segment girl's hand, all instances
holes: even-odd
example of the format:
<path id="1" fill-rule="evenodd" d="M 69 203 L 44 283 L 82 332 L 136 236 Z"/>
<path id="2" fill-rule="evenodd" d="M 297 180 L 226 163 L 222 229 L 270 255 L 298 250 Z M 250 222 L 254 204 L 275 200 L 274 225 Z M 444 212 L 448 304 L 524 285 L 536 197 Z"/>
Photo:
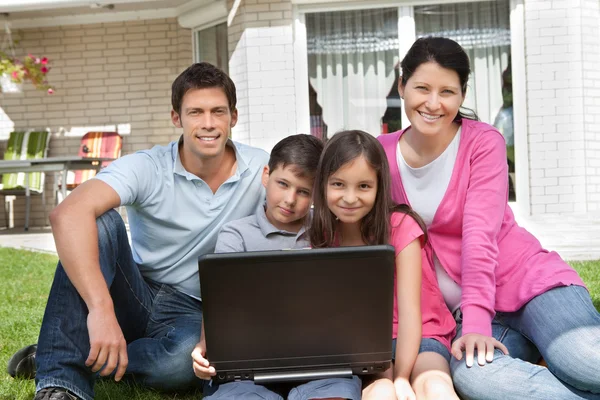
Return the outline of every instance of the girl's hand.
<path id="1" fill-rule="evenodd" d="M 416 400 L 416 396 L 408 380 L 404 378 L 397 378 L 394 380 L 394 384 L 397 397 L 398 400 Z"/>
<path id="2" fill-rule="evenodd" d="M 483 367 L 486 363 L 486 361 L 491 363 L 493 361 L 494 349 L 497 348 L 505 354 L 509 353 L 505 345 L 494 338 L 475 333 L 469 333 L 456 340 L 452 346 L 452 354 L 456 359 L 461 360 L 462 358 L 462 352 L 464 351 L 466 355 L 466 363 L 467 367 L 472 367 L 475 349 L 477 349 L 478 355 L 478 364 Z"/>

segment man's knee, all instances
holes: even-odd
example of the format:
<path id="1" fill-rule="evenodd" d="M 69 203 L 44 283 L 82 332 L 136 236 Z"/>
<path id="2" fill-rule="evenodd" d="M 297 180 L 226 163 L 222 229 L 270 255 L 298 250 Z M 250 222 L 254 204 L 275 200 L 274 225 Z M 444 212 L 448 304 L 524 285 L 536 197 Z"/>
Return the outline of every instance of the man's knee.
<path id="1" fill-rule="evenodd" d="M 168 391 L 183 390 L 195 387 L 202 387 L 202 381 L 194 375 L 191 354 L 199 338 L 195 342 L 189 340 L 176 346 L 174 349 L 165 352 L 161 357 L 156 359 L 153 367 L 148 370 L 148 374 L 143 380 L 145 385 L 161 391 Z"/>
<path id="2" fill-rule="evenodd" d="M 97 217 L 96 221 L 98 232 L 98 237 L 100 244 L 107 240 L 114 239 L 118 240 L 124 232 L 126 236 L 126 228 L 123 220 L 120 214 L 116 210 L 112 209 L 106 212 L 98 217 Z"/>

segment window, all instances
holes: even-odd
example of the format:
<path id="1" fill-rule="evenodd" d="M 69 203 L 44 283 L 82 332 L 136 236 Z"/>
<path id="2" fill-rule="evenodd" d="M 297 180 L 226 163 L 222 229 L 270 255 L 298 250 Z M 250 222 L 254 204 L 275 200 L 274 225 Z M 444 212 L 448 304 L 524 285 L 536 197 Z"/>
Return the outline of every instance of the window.
<path id="1" fill-rule="evenodd" d="M 338 131 L 345 129 L 361 129 L 376 136 L 385 130 L 384 115 L 389 120 L 399 121 L 400 110 L 394 92 L 397 81 L 394 69 L 399 60 L 398 49 L 398 13 L 397 8 L 314 13 L 306 14 L 310 112 L 311 116 L 311 131 L 315 136 L 327 137 Z M 397 115 L 393 116 L 395 107 Z"/>
<path id="2" fill-rule="evenodd" d="M 201 30 L 196 33 L 196 60 L 199 62 L 208 62 L 228 73 L 228 59 L 229 61 L 228 47 L 227 26 L 225 22 L 212 27 Z"/>

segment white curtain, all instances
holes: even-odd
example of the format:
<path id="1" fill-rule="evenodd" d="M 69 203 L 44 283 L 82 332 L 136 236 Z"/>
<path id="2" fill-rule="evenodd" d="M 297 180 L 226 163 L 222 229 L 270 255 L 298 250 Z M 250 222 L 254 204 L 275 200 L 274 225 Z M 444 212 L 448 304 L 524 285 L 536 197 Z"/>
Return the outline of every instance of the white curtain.
<path id="1" fill-rule="evenodd" d="M 394 67 L 398 61 L 398 24 L 397 8 L 385 9 L 348 11 L 306 14 L 309 80 L 317 94 L 317 100 L 323 111 L 323 122 L 327 124 L 329 137 L 342 129 L 360 129 L 378 136 L 381 132 L 381 119 L 387 107 L 386 97 L 394 84 Z"/>
<path id="2" fill-rule="evenodd" d="M 440 36 L 447 37 L 456 41 L 465 49 L 470 59 L 472 73 L 470 77 L 464 107 L 474 110 L 482 121 L 492 123 L 503 105 L 502 90 L 502 73 L 508 67 L 510 58 L 510 25 L 509 18 L 510 8 L 508 0 L 499 0 L 443 5 L 415 6 L 414 11 L 417 37 L 430 36 Z"/>

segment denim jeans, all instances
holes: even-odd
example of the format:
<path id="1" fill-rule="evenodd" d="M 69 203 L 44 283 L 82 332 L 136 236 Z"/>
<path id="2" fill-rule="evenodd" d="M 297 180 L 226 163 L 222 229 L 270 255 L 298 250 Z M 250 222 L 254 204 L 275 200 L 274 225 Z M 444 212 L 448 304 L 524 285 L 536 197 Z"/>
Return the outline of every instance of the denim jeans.
<path id="1" fill-rule="evenodd" d="M 490 400 L 511 399 L 545 400 L 600 399 L 600 316 L 594 307 L 589 294 L 585 288 L 578 286 L 566 286 L 552 289 L 534 298 L 519 310 L 511 313 L 498 312 L 492 326 L 492 335 L 509 349 L 509 356 L 496 349 L 493 362 L 480 367 L 476 360 L 471 368 L 466 367 L 464 359 L 459 361 L 452 356 L 451 367 L 454 384 L 460 396 L 464 399 Z M 549 368 L 535 365 L 542 355 Z M 458 337 L 461 333 L 461 321 L 457 319 Z"/>
<path id="2" fill-rule="evenodd" d="M 194 386 L 201 386 L 203 381 L 195 377 L 192 365 L 191 353 L 200 338 L 202 315 L 202 306 L 201 302 L 175 290 L 167 285 L 145 280 L 133 259 L 123 220 L 116 211 L 112 210 L 97 218 L 100 264 L 102 273 L 109 288 L 117 318 L 126 340 L 129 361 L 125 377 L 147 386 L 160 390 L 185 389 Z M 56 271 L 41 328 L 36 357 L 36 390 L 54 386 L 66 388 L 82 399 L 92 400 L 94 396 L 93 386 L 98 375 L 84 365 L 90 349 L 87 321 L 88 311 L 86 305 L 70 281 L 59 261 Z"/>

